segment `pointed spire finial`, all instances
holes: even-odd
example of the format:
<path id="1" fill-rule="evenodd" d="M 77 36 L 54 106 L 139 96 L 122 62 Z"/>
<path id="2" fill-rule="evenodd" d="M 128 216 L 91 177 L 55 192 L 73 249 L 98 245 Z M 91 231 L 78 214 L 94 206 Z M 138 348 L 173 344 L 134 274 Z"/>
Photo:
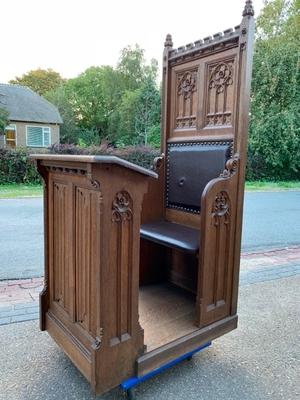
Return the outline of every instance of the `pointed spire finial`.
<path id="1" fill-rule="evenodd" d="M 166 37 L 166 39 L 164 45 L 165 47 L 169 47 L 172 48 L 173 46 L 172 38 L 171 34 L 167 34 Z"/>
<path id="2" fill-rule="evenodd" d="M 253 7 L 252 0 L 246 0 L 245 6 L 243 12 L 243 17 L 248 16 L 254 16 L 254 9 Z"/>

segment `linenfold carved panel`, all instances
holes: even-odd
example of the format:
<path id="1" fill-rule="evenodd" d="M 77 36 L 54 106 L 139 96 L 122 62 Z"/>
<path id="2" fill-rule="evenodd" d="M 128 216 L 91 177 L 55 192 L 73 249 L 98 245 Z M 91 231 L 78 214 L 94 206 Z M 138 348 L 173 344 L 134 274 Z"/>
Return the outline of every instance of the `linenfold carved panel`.
<path id="1" fill-rule="evenodd" d="M 175 125 L 175 129 L 196 129 L 197 99 L 197 68 L 177 73 L 176 78 L 176 102 Z"/>
<path id="2" fill-rule="evenodd" d="M 69 252 L 68 241 L 68 229 L 69 225 L 67 209 L 68 209 L 68 187 L 66 184 L 55 182 L 53 185 L 53 252 L 54 256 L 53 261 L 53 300 L 67 312 L 70 312 L 69 278 L 70 276 Z"/>
<path id="3" fill-rule="evenodd" d="M 207 92 L 206 90 L 205 113 L 205 127 L 228 126 L 232 126 L 232 118 L 234 103 L 234 82 L 235 78 L 234 73 L 234 59 L 227 59 L 216 63 L 208 64 L 206 72 Z"/>
<path id="4" fill-rule="evenodd" d="M 112 205 L 112 244 L 115 251 L 113 262 L 116 271 L 115 278 L 116 276 L 115 287 L 116 295 L 114 300 L 116 309 L 115 318 L 115 331 L 111 343 L 112 345 L 127 339 L 131 335 L 132 319 L 131 301 L 132 297 L 132 275 L 133 259 L 132 250 L 133 228 L 133 220 L 132 199 L 130 195 L 127 191 L 119 191 L 115 196 Z"/>
<path id="5" fill-rule="evenodd" d="M 75 213 L 76 217 L 75 232 L 75 285 L 76 289 L 75 310 L 75 321 L 82 325 L 82 327 L 92 334 L 96 335 L 96 327 L 97 323 L 95 313 L 93 315 L 91 300 L 96 297 L 94 281 L 96 274 L 98 260 L 97 257 L 97 245 L 99 248 L 100 210 L 102 197 L 100 192 L 93 191 L 80 187 L 76 187 L 75 192 Z"/>

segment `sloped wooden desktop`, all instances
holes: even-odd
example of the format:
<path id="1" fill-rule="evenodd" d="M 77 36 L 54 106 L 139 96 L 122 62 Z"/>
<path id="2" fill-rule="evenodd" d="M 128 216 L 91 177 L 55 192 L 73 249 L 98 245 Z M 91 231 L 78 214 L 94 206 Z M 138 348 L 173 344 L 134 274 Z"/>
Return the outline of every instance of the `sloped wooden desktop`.
<path id="1" fill-rule="evenodd" d="M 252 2 L 247 0 L 241 25 L 180 48 L 173 49 L 170 34 L 166 38 L 163 66 L 163 84 L 161 157 L 155 160 L 153 172 L 114 157 L 82 156 L 33 155 L 44 181 L 45 241 L 45 287 L 40 297 L 41 307 L 41 330 L 47 330 L 88 380 L 97 393 L 104 393 L 129 378 L 142 376 L 228 332 L 237 326 L 237 306 L 243 200 L 254 23 Z"/>

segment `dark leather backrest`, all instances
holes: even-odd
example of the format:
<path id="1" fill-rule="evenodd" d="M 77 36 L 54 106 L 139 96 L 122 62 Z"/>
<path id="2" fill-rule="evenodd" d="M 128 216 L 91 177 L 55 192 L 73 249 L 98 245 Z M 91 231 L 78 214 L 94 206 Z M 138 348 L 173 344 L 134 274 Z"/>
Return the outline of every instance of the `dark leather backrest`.
<path id="1" fill-rule="evenodd" d="M 232 141 L 199 141 L 197 142 L 186 142 L 168 143 L 167 158 L 166 193 L 166 207 L 173 208 L 194 213 L 200 213 L 200 205 L 202 192 L 209 181 L 217 177 L 223 172 L 226 162 L 232 154 Z"/>

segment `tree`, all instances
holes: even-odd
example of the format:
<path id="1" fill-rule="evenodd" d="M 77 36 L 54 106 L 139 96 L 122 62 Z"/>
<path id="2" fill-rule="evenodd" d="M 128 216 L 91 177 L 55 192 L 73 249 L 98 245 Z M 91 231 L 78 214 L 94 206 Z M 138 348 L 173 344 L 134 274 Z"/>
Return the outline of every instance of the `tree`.
<path id="1" fill-rule="evenodd" d="M 55 89 L 62 85 L 64 81 L 62 77 L 61 77 L 59 73 L 51 69 L 44 70 L 39 68 L 39 69 L 30 71 L 20 77 L 16 77 L 15 79 L 10 81 L 10 83 L 29 87 L 30 88 L 37 93 L 41 95 L 45 95 L 46 93 Z"/>
<path id="2" fill-rule="evenodd" d="M 0 134 L 3 134 L 7 125 L 8 125 L 9 121 L 9 114 L 5 109 L 1 108 L 0 109 Z"/>
<path id="3" fill-rule="evenodd" d="M 139 95 L 139 89 L 134 90 L 129 90 L 125 92 L 121 98 L 120 103 L 111 115 L 109 119 L 108 128 L 108 136 L 110 141 L 117 145 L 122 146 L 129 145 L 133 145 L 137 144 L 138 140 L 137 139 L 138 135 L 136 131 L 136 118 L 135 118 Z"/>
<path id="4" fill-rule="evenodd" d="M 157 60 L 153 59 L 150 61 L 150 65 L 146 65 L 144 54 L 144 50 L 136 44 L 135 47 L 128 46 L 123 49 L 121 53 L 119 61 L 117 65 L 117 71 L 121 74 L 124 87 L 125 90 L 134 90 L 140 87 L 145 81 L 150 79 L 154 81 L 156 80 L 158 69 L 158 65 Z"/>
<path id="5" fill-rule="evenodd" d="M 160 141 L 160 93 L 155 82 L 150 78 L 135 90 L 127 90 L 122 97 L 121 102 L 111 116 L 109 123 L 109 136 L 112 141 L 119 145 L 124 145 L 151 144 L 157 146 Z"/>
<path id="6" fill-rule="evenodd" d="M 51 91 L 46 93 L 45 98 L 57 107 L 61 116 L 63 120 L 63 123 L 60 128 L 60 143 L 69 143 L 78 144 L 79 138 L 79 129 L 76 123 L 76 116 L 74 111 L 69 101 L 66 91 L 66 86 L 62 85 Z"/>
<path id="7" fill-rule="evenodd" d="M 138 94 L 137 105 L 135 116 L 136 124 L 136 131 L 144 145 L 149 144 L 149 139 L 156 142 L 156 138 L 149 137 L 152 132 L 152 136 L 160 132 L 160 94 L 158 89 L 154 81 L 150 77 L 143 85 L 139 90 Z"/>
<path id="8" fill-rule="evenodd" d="M 265 6 L 257 20 L 257 37 L 254 56 L 251 101 L 250 135 L 249 140 L 249 159 L 248 178 L 253 179 L 263 178 L 272 179 L 300 179 L 300 117 L 299 113 L 300 93 L 298 89 L 300 83 L 299 64 L 300 32 L 299 15 L 297 11 L 299 7 L 299 0 L 290 1 L 282 0 L 265 1 Z"/>
<path id="9" fill-rule="evenodd" d="M 144 67 L 145 63 L 144 54 L 144 50 L 142 49 L 136 44 L 134 48 L 130 46 L 126 47 L 122 49 L 120 58 L 117 66 L 117 70 L 121 73 L 124 86 L 125 86 L 126 90 L 134 90 L 138 88 L 141 84 L 143 80 L 144 76 Z"/>
<path id="10" fill-rule="evenodd" d="M 157 87 L 156 81 L 158 68 L 158 64 L 156 60 L 151 60 L 150 64 L 146 64 L 144 57 L 144 50 L 137 45 L 133 48 L 129 46 L 122 50 L 120 59 L 116 69 L 120 75 L 121 81 L 121 87 L 124 91 L 121 97 L 109 119 L 108 128 L 108 135 L 110 140 L 119 145 L 152 144 L 157 145 L 160 140 L 160 93 Z"/>
<path id="11" fill-rule="evenodd" d="M 76 78 L 70 80 L 65 84 L 66 96 L 75 116 L 77 126 L 82 129 L 92 129 L 98 132 L 98 142 L 107 137 L 107 126 L 109 117 L 114 110 L 121 97 L 119 82 L 119 75 L 112 67 L 106 66 L 100 67 L 92 67 L 87 70 Z"/>
<path id="12" fill-rule="evenodd" d="M 117 69 L 109 66 L 93 67 L 89 68 L 77 77 L 66 81 L 60 86 L 49 92 L 45 95 L 48 100 L 57 106 L 64 121 L 61 130 L 61 142 L 72 143 L 83 145 L 99 144 L 104 140 L 117 145 L 148 143 L 157 143 L 159 135 L 160 103 L 160 93 L 156 85 L 157 63 L 154 59 L 148 65 L 144 59 L 144 51 L 137 44 L 134 48 L 128 47 L 122 50 Z"/>

